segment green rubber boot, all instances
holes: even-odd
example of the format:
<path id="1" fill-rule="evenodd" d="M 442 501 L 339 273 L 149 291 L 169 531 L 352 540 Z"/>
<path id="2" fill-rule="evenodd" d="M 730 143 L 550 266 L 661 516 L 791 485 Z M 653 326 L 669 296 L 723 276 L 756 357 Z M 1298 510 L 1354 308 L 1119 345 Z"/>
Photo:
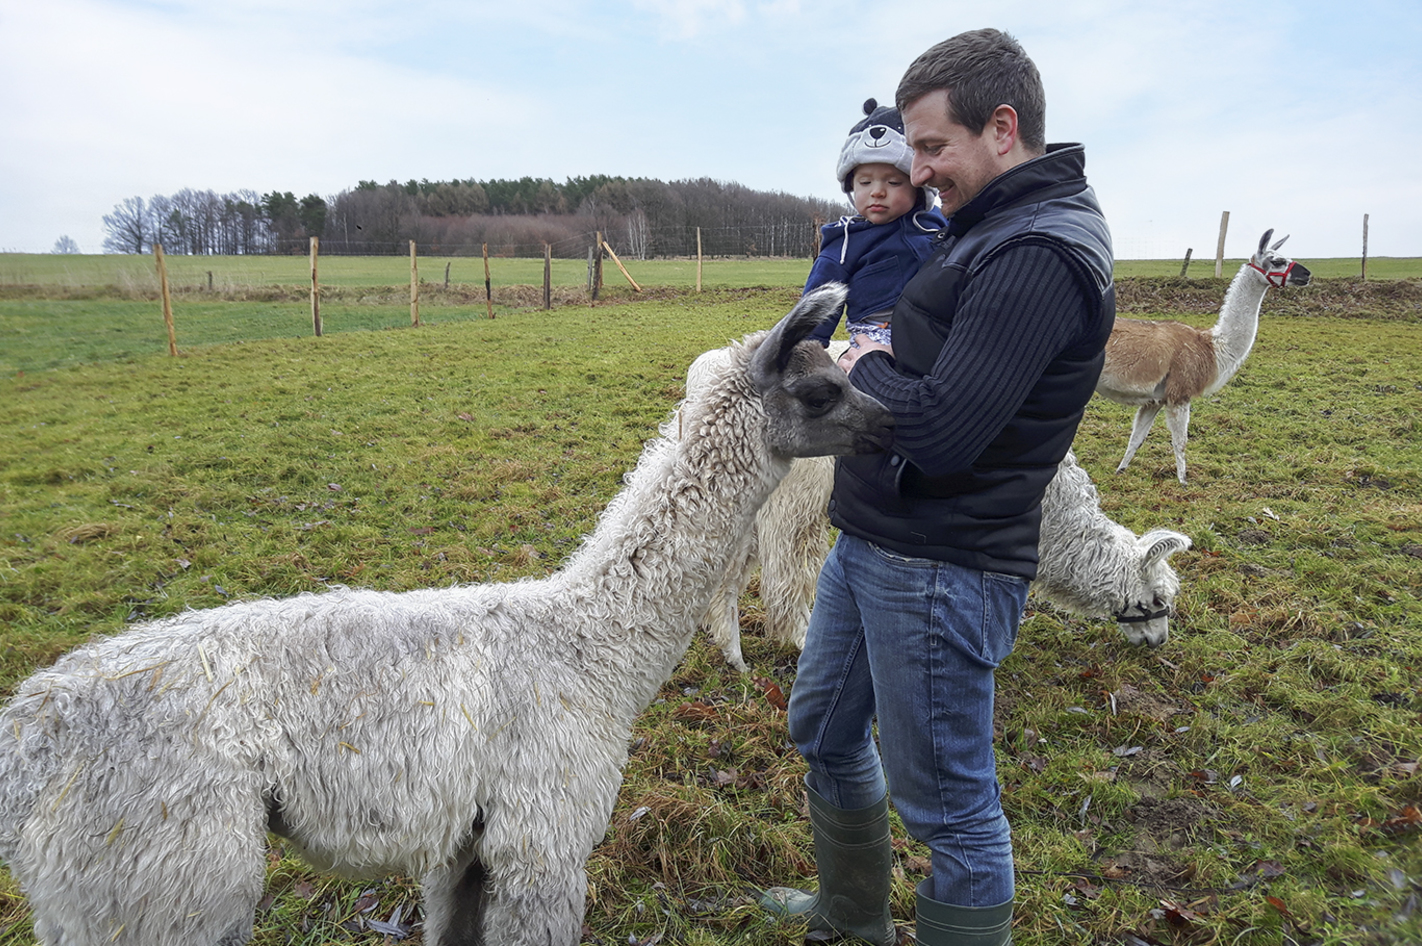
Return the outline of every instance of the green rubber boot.
<path id="1" fill-rule="evenodd" d="M 760 898 L 761 908 L 784 917 L 806 917 L 811 931 L 824 931 L 858 937 L 878 946 L 895 946 L 896 934 L 889 908 L 892 862 L 887 796 L 867 808 L 852 810 L 836 809 L 814 791 L 807 788 L 819 886 L 817 893 L 782 887 L 767 889 Z"/>
<path id="2" fill-rule="evenodd" d="M 987 907 L 961 907 L 932 900 L 925 893 L 931 886 L 931 879 L 921 881 L 916 890 L 916 935 L 918 946 L 1012 946 L 1013 901 Z"/>

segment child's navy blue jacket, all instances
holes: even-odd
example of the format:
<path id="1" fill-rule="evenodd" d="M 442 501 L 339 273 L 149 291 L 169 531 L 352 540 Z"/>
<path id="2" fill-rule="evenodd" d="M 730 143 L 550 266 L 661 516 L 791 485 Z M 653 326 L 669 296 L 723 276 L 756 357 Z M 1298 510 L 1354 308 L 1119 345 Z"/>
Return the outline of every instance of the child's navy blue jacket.
<path id="1" fill-rule="evenodd" d="M 886 224 L 874 224 L 859 216 L 847 216 L 821 228 L 821 249 L 804 287 L 806 293 L 828 282 L 837 281 L 849 286 L 845 317 L 849 322 L 866 321 L 870 315 L 892 309 L 905 285 L 916 273 L 921 263 L 931 253 L 933 235 L 947 224 L 940 211 L 935 208 L 908 213 Z M 823 322 L 808 336 L 827 346 L 838 324 L 838 320 Z"/>

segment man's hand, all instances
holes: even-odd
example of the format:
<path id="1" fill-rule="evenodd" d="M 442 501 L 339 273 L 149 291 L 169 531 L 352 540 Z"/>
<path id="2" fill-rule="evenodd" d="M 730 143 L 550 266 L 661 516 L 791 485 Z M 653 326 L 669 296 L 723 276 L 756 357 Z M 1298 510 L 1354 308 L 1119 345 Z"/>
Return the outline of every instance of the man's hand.
<path id="1" fill-rule="evenodd" d="M 851 346 L 840 356 L 837 363 L 848 375 L 857 361 L 866 352 L 875 350 L 882 351 L 892 355 L 892 348 L 872 340 L 868 335 L 858 334 L 853 337 Z"/>

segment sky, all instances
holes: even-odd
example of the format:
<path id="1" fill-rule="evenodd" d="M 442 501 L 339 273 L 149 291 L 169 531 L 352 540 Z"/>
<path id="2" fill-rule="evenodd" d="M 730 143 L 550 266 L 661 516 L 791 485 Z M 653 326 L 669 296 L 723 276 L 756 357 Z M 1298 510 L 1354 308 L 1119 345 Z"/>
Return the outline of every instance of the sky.
<path id="1" fill-rule="evenodd" d="M 1415 0 L 1291 2 L 1088 0 L 571 0 L 0 0 L 0 252 L 48 252 L 67 235 L 86 253 L 102 252 L 102 217 L 125 199 L 194 190 L 314 193 L 330 198 L 363 180 L 568 178 L 598 174 L 678 180 L 706 177 L 769 191 L 842 200 L 833 169 L 843 139 L 869 96 L 891 104 L 900 75 L 919 52 L 959 31 L 991 26 L 1013 33 L 1037 64 L 1047 91 L 1047 141 L 1085 143 L 1088 175 L 1111 225 L 1118 259 L 1214 257 L 1222 212 L 1230 214 L 1225 256 L 1246 257 L 1266 228 L 1292 236 L 1286 250 L 1302 258 L 1358 257 L 1368 214 L 1368 256 L 1422 256 L 1422 5 Z"/>

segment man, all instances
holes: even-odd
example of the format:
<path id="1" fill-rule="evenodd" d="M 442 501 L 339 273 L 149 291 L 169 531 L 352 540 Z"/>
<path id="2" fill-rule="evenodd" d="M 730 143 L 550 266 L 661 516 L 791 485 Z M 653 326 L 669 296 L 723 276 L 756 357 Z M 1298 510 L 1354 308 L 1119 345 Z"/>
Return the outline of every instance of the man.
<path id="1" fill-rule="evenodd" d="M 876 397 L 896 415 L 895 448 L 888 454 L 839 460 L 829 514 L 842 533 L 824 566 L 789 708 L 790 733 L 808 764 L 807 784 L 820 885 L 816 895 L 775 887 L 761 901 L 769 910 L 807 917 L 812 929 L 850 934 L 887 946 L 895 941 L 888 906 L 891 864 L 886 790 L 910 833 L 932 850 L 932 875 L 917 887 L 917 941 L 924 946 L 1000 946 L 1011 941 L 1013 862 L 1008 824 L 1002 812 L 992 744 L 994 669 L 1013 649 L 1030 581 L 1036 573 L 1041 498 L 1075 433 L 1098 376 L 1115 313 L 1110 231 L 1084 175 L 1083 147 L 1045 144 L 1044 93 L 1036 67 L 1012 36 L 990 29 L 963 33 L 929 49 L 909 67 L 896 93 L 913 159 L 911 182 L 939 189 L 948 226 L 892 312 L 892 349 L 861 336 L 841 361 L 854 386 Z M 877 717 L 879 748 L 870 726 Z"/>

